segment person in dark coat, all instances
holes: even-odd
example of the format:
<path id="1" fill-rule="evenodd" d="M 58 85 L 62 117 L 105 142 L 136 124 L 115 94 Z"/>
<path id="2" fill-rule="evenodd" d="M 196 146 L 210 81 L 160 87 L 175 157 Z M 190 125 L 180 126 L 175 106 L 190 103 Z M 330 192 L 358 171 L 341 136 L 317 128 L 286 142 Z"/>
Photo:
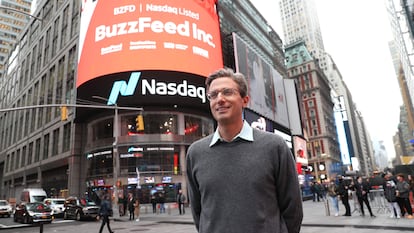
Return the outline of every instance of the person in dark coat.
<path id="1" fill-rule="evenodd" d="M 384 192 L 384 196 L 388 202 L 391 213 L 390 217 L 393 218 L 398 218 L 398 220 L 401 216 L 401 210 L 397 202 L 396 193 L 396 185 L 397 181 L 396 181 L 392 178 L 391 174 L 387 174 L 383 177 L 385 178 L 383 186 Z"/>
<path id="2" fill-rule="evenodd" d="M 342 216 L 351 216 L 351 213 L 349 201 L 349 195 L 348 193 L 349 187 L 343 179 L 343 178 L 341 175 L 338 179 L 339 183 L 338 193 L 339 193 L 341 200 L 344 206 L 346 211 L 344 215 Z"/>
<path id="3" fill-rule="evenodd" d="M 129 193 L 128 196 L 128 205 L 127 203 L 128 207 L 129 215 L 129 220 L 134 220 L 135 218 L 135 199 L 132 194 L 133 193 Z"/>
<path id="4" fill-rule="evenodd" d="M 151 198 L 151 202 L 153 210 L 154 215 L 156 212 L 157 200 L 154 194 L 153 196 L 152 194 Z"/>
<path id="5" fill-rule="evenodd" d="M 112 211 L 111 203 L 109 201 L 109 195 L 105 195 L 102 201 L 99 214 L 102 220 L 102 223 L 100 227 L 99 233 L 102 233 L 103 228 L 106 223 L 108 230 L 110 233 L 114 233 L 115 232 L 111 230 L 109 216 L 111 215 Z"/>
<path id="6" fill-rule="evenodd" d="M 355 189 L 359 204 L 360 204 L 361 214 L 363 216 L 365 216 L 364 209 L 364 204 L 363 206 L 364 202 L 370 213 L 371 218 L 372 217 L 376 217 L 373 213 L 368 199 L 368 195 L 370 188 L 370 187 L 369 183 L 365 182 L 363 182 L 362 177 L 357 177 L 357 181 L 355 184 Z"/>
<path id="7" fill-rule="evenodd" d="M 160 193 L 158 198 L 158 202 L 160 205 L 160 214 L 163 213 L 165 213 L 165 198 L 163 194 L 161 193 Z"/>

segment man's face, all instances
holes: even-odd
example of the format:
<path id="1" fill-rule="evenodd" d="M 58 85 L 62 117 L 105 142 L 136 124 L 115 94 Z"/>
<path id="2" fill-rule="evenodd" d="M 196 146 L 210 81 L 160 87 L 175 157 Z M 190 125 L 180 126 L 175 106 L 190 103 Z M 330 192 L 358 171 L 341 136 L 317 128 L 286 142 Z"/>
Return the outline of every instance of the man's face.
<path id="1" fill-rule="evenodd" d="M 230 124 L 238 122 L 242 119 L 242 110 L 246 107 L 249 100 L 248 96 L 242 98 L 238 90 L 239 90 L 237 84 L 231 78 L 216 78 L 210 85 L 208 92 L 210 93 L 218 91 L 219 93 L 216 98 L 210 100 L 210 107 L 213 117 L 215 118 L 219 125 L 223 125 Z M 234 94 L 225 96 L 221 91 L 227 88 L 236 90 Z"/>

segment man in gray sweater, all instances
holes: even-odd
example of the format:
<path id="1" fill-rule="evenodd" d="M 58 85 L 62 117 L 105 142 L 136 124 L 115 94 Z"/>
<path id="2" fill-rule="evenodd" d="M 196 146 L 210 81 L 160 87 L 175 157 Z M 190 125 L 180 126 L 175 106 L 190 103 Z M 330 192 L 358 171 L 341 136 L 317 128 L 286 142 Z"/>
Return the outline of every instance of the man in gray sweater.
<path id="1" fill-rule="evenodd" d="M 247 106 L 249 99 L 246 80 L 242 74 L 234 72 L 230 69 L 220 69 L 212 74 L 207 78 L 206 83 L 211 112 L 218 124 L 217 128 L 214 134 L 193 143 L 188 150 L 187 157 L 187 171 L 189 194 L 189 199 L 196 227 L 200 233 L 292 233 L 299 232 L 303 216 L 302 203 L 296 169 L 292 154 L 282 138 L 274 134 L 253 129 L 243 119 L 243 109 Z"/>

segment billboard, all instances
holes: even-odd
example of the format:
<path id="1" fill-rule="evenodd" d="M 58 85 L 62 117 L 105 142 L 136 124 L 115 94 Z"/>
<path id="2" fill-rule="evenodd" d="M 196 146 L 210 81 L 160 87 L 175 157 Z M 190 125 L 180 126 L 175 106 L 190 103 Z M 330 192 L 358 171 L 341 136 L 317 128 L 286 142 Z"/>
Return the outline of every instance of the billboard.
<path id="1" fill-rule="evenodd" d="M 135 71 L 156 70 L 174 71 L 192 74 L 204 77 L 216 69 L 223 67 L 221 43 L 218 17 L 216 9 L 216 0 L 203 1 L 199 0 L 171 0 L 167 1 L 161 0 L 120 0 L 114 1 L 92 0 L 82 0 L 81 22 L 79 39 L 78 72 L 76 88 L 91 80 L 110 74 Z"/>
<path id="2" fill-rule="evenodd" d="M 233 32 L 234 49 L 237 71 L 244 74 L 248 81 L 250 101 L 247 107 L 267 118 L 272 120 L 289 129 L 289 122 L 283 78 L 272 66 L 267 63 L 251 48 L 239 37 Z"/>
<path id="3" fill-rule="evenodd" d="M 293 136 L 293 143 L 294 147 L 295 157 L 297 163 L 301 163 L 303 165 L 308 165 L 308 154 L 307 149 L 306 140 L 302 138 L 297 136 Z"/>

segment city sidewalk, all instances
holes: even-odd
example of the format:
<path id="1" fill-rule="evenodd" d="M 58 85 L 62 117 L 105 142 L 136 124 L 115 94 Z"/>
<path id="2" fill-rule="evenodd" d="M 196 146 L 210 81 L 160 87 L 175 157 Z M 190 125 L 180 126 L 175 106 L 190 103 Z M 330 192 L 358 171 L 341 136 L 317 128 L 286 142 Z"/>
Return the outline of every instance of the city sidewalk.
<path id="1" fill-rule="evenodd" d="M 328 212 L 326 210 L 326 202 L 314 202 L 310 200 L 303 202 L 304 216 L 302 226 L 335 227 L 353 227 L 375 229 L 404 230 L 410 230 L 414 231 L 414 219 L 404 219 L 406 218 L 396 219 L 390 218 L 390 212 L 385 208 L 373 207 L 373 212 L 377 216 L 373 218 L 369 217 L 368 211 L 366 209 L 367 215 L 364 217 L 360 216 L 359 212 L 354 210 L 354 202 L 350 200 L 351 209 L 353 212 L 351 217 L 341 216 L 345 212 L 342 204 L 340 202 L 340 216 L 336 217 L 331 209 L 330 211 L 331 215 L 327 216 Z M 142 205 L 139 221 L 129 221 L 128 216 L 123 216 L 113 222 L 114 227 L 129 224 L 154 224 L 159 223 L 182 224 L 193 224 L 190 208 L 186 208 L 186 215 L 179 215 L 177 209 L 174 204 L 170 205 L 166 204 L 166 213 L 162 214 L 152 214 L 152 208 L 148 205 Z M 173 206 L 170 209 L 169 206 Z"/>

